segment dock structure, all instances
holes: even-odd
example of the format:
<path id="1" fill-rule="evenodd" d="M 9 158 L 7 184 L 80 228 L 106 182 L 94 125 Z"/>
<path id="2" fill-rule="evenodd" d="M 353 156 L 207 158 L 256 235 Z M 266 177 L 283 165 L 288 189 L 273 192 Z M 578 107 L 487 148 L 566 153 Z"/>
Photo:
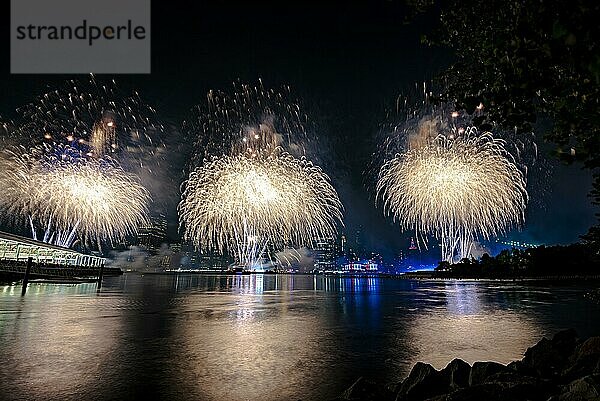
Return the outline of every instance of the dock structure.
<path id="1" fill-rule="evenodd" d="M 31 257 L 33 262 L 39 265 L 59 265 L 69 267 L 98 268 L 106 262 L 105 258 L 97 256 L 84 254 L 71 249 L 50 244 L 24 237 L 0 231 L 0 264 L 14 262 L 26 264 L 29 257 Z"/>
<path id="2" fill-rule="evenodd" d="M 32 279 L 68 279 L 97 277 L 100 281 L 102 275 L 122 275 L 121 269 L 104 267 L 106 259 L 98 256 L 84 254 L 71 249 L 50 244 L 4 232 L 0 232 L 0 279 L 12 281 L 31 276 Z"/>

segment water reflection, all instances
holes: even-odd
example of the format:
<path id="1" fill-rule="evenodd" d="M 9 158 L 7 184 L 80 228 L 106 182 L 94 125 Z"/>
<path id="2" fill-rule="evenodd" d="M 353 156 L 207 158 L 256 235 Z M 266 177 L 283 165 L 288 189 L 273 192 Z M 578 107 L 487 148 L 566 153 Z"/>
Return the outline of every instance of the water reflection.
<path id="1" fill-rule="evenodd" d="M 193 324 L 180 320 L 175 328 L 176 335 L 183 339 L 182 352 L 188 355 L 184 372 L 187 391 L 200 399 L 215 400 L 234 400 L 291 399 L 298 396 L 299 385 L 314 385 L 327 377 L 327 368 L 322 362 L 329 359 L 320 347 L 324 333 L 318 317 L 287 308 L 284 300 L 244 296 L 236 297 L 235 305 L 228 306 L 216 304 L 204 305 L 214 310 L 221 308 L 230 311 L 228 319 L 220 320 L 215 313 L 206 321 Z M 315 367 L 321 376 L 316 378 Z M 215 386 L 215 380 L 224 384 Z M 312 395 L 312 399 L 318 396 L 318 392 Z M 308 388 L 302 391 L 312 391 Z"/>
<path id="2" fill-rule="evenodd" d="M 63 286 L 36 284 L 30 284 L 26 297 L 20 297 L 21 290 L 20 286 L 3 287 L 2 297 L 2 309 L 0 315 L 1 356 L 4 367 L 0 376 L 0 389 L 3 399 L 9 394 L 25 396 L 29 399 L 61 399 L 67 394 L 76 394 L 83 389 L 94 392 L 103 392 L 110 384 L 110 380 L 118 380 L 108 368 L 120 360 L 114 355 L 118 349 L 116 344 L 123 331 L 123 322 L 120 315 L 115 315 L 102 304 L 102 300 L 79 296 L 96 290 L 96 285 Z M 107 380 L 98 381 L 101 376 Z M 10 384 L 10 389 L 3 387 Z"/>
<path id="3" fill-rule="evenodd" d="M 234 276 L 174 275 L 128 275 L 108 279 L 98 295 L 95 285 L 61 286 L 33 284 L 25 297 L 20 297 L 20 286 L 0 286 L 0 358 L 7 369 L 0 370 L 0 393 L 4 399 L 21 399 L 24 393 L 34 399 L 97 400 L 140 398 L 149 392 L 170 400 L 316 400 L 333 398 L 359 375 L 383 382 L 399 381 L 417 360 L 427 361 L 439 368 L 452 359 L 509 361 L 518 357 L 542 336 L 564 327 L 575 327 L 584 335 L 596 334 L 594 324 L 600 314 L 600 307 L 583 299 L 586 287 L 549 288 L 532 285 L 473 282 L 439 282 L 312 276 L 267 275 Z"/>
<path id="4" fill-rule="evenodd" d="M 371 292 L 375 293 L 379 290 L 380 284 L 384 279 L 371 277 L 365 278 L 308 275 L 304 276 L 263 274 L 241 275 L 156 275 L 152 274 L 142 276 L 142 280 L 148 280 L 162 288 L 170 286 L 176 292 L 187 292 L 191 290 L 216 291 L 225 291 L 242 294 L 261 294 L 267 291 L 286 291 L 303 290 L 343 292 L 356 293 Z"/>
<path id="5" fill-rule="evenodd" d="M 426 360 L 437 368 L 442 368 L 453 359 L 459 357 L 471 363 L 480 360 L 494 360 L 503 364 L 522 357 L 525 350 L 532 345 L 532 339 L 540 339 L 546 332 L 537 322 L 535 315 L 528 314 L 503 302 L 496 304 L 489 302 L 490 288 L 478 283 L 447 283 L 443 288 L 438 289 L 434 295 L 430 291 L 432 305 L 424 311 L 414 314 L 409 332 L 411 353 L 410 364 L 420 360 Z"/>
<path id="6" fill-rule="evenodd" d="M 444 294 L 446 301 L 445 306 L 449 315 L 476 315 L 482 313 L 482 306 L 481 293 L 478 288 L 476 283 L 474 284 L 453 282 L 453 283 L 446 284 Z"/>

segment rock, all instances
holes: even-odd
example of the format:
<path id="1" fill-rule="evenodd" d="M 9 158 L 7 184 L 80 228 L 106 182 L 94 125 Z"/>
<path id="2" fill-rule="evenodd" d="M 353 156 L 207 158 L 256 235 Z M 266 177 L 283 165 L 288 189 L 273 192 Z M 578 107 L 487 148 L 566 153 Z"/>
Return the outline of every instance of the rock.
<path id="1" fill-rule="evenodd" d="M 584 376 L 595 374 L 600 374 L 600 337 L 592 337 L 589 338 L 578 346 L 573 353 L 570 360 L 570 366 L 567 367 L 563 373 L 565 380 L 571 381 Z"/>
<path id="2" fill-rule="evenodd" d="M 469 379 L 471 371 L 471 366 L 466 362 L 460 359 L 454 359 L 443 369 L 439 372 L 446 380 L 451 391 L 456 390 L 460 388 L 464 388 L 469 386 Z"/>
<path id="3" fill-rule="evenodd" d="M 389 400 L 394 400 L 394 393 L 383 386 L 380 386 L 361 377 L 356 382 L 340 395 L 336 400 L 368 401 Z"/>
<path id="4" fill-rule="evenodd" d="M 520 375 L 529 376 L 535 376 L 537 375 L 537 371 L 526 365 L 521 361 L 519 359 L 518 361 L 514 361 L 508 364 L 507 367 L 510 370 Z"/>
<path id="5" fill-rule="evenodd" d="M 536 400 L 545 401 L 549 396 L 557 391 L 557 386 L 552 384 L 549 380 L 519 374 L 513 371 L 508 370 L 491 375 L 485 379 L 485 384 L 499 384 L 502 388 L 502 395 L 507 398 L 515 401 L 524 400 Z"/>
<path id="6" fill-rule="evenodd" d="M 590 375 L 585 377 L 575 380 L 564 387 L 560 395 L 551 398 L 552 401 L 589 401 L 593 400 L 597 401 L 600 400 L 600 375 Z"/>
<path id="7" fill-rule="evenodd" d="M 418 400 L 420 401 L 449 392 L 449 388 L 447 379 L 431 365 L 420 362 L 418 362 L 413 368 L 407 378 L 402 382 L 396 399 L 406 401 Z"/>
<path id="8" fill-rule="evenodd" d="M 487 378 L 497 373 L 510 371 L 507 367 L 501 364 L 494 362 L 475 362 L 472 367 L 470 371 L 469 381 L 469 385 L 472 386 L 483 384 Z"/>
<path id="9" fill-rule="evenodd" d="M 543 337 L 537 344 L 532 347 L 528 348 L 522 361 L 525 366 L 532 369 L 534 371 L 539 375 L 546 377 L 555 376 L 557 373 L 555 367 L 557 363 L 556 360 L 559 356 L 555 355 L 549 340 Z"/>
<path id="10" fill-rule="evenodd" d="M 578 359 L 584 358 L 588 356 L 596 356 L 600 354 L 600 337 L 596 336 L 597 337 L 591 337 L 586 340 L 578 346 L 574 353 L 575 358 Z"/>
<path id="11" fill-rule="evenodd" d="M 448 396 L 447 394 L 440 394 L 442 395 L 438 395 L 431 398 L 426 399 L 425 401 L 446 401 Z"/>
<path id="12" fill-rule="evenodd" d="M 505 398 L 502 394 L 502 387 L 497 384 L 482 384 L 458 390 L 446 396 L 445 401 L 450 401 L 509 401 L 509 398 Z"/>
<path id="13" fill-rule="evenodd" d="M 574 329 L 568 329 L 556 333 L 552 339 L 552 343 L 555 348 L 561 351 L 568 353 L 572 352 L 579 342 L 578 335 Z"/>
<path id="14" fill-rule="evenodd" d="M 475 362 L 472 366 L 459 359 L 455 359 L 440 371 L 425 363 L 420 362 L 415 364 L 408 377 L 392 390 L 367 381 L 361 378 L 334 401 L 372 401 L 376 400 L 417 401 L 468 401 L 472 400 L 495 401 L 572 401 L 594 400 L 600 401 L 600 337 L 592 337 L 581 343 L 573 329 L 557 333 L 551 340 L 544 338 L 526 352 L 522 361 L 515 361 L 506 366 L 495 362 Z"/>
<path id="15" fill-rule="evenodd" d="M 551 378 L 558 376 L 568 364 L 569 357 L 577 345 L 578 341 L 577 335 L 575 331 L 571 329 L 557 333 L 551 340 L 544 338 L 532 347 L 528 348 L 522 361 L 525 366 L 534 370 L 540 377 Z"/>

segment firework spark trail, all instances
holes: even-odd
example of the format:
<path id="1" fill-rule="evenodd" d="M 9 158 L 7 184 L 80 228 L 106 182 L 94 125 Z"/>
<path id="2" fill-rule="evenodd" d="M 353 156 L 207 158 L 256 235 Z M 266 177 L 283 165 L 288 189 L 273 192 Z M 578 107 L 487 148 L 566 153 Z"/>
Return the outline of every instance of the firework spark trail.
<path id="1" fill-rule="evenodd" d="M 29 149 L 20 147 L 3 151 L 0 160 L 0 185 L 3 189 L 0 193 L 0 206 L 7 215 L 26 217 L 31 224 L 34 238 L 36 238 L 35 222 L 45 227 L 44 241 L 68 247 L 78 238 L 87 243 L 113 242 L 135 233 L 139 224 L 147 222 L 147 209 L 150 198 L 148 193 L 135 175 L 125 172 L 117 162 L 107 157 L 99 159 L 87 157 L 78 150 L 65 146 L 45 147 Z"/>
<path id="2" fill-rule="evenodd" d="M 378 197 L 387 213 L 404 228 L 415 230 L 419 236 L 430 234 L 441 240 L 443 259 L 450 262 L 454 261 L 456 252 L 460 258 L 468 257 L 471 243 L 479 236 L 486 238 L 504 233 L 510 227 L 523 223 L 525 206 L 528 200 L 525 178 L 504 146 L 505 142 L 495 138 L 489 133 L 478 134 L 475 128 L 467 128 L 464 133 L 449 137 L 441 135 L 428 143 L 415 147 L 397 155 L 382 166 L 376 186 Z"/>
<path id="3" fill-rule="evenodd" d="M 206 159 L 224 154 L 233 155 L 243 153 L 249 148 L 271 151 L 278 147 L 284 147 L 287 152 L 296 157 L 304 156 L 309 138 L 309 129 L 311 125 L 298 100 L 293 98 L 289 87 L 285 86 L 278 90 L 265 88 L 260 80 L 257 85 L 234 84 L 232 93 L 221 91 L 208 91 L 206 103 L 195 106 L 191 117 L 184 124 L 184 129 L 195 141 L 195 152 L 191 165 L 198 166 Z"/>
<path id="4" fill-rule="evenodd" d="M 268 245 L 279 247 L 290 245 L 298 247 L 312 243 L 315 238 L 332 237 L 336 232 L 336 224 L 341 222 L 342 205 L 335 190 L 322 170 L 304 158 L 298 159 L 276 148 L 272 153 L 253 154 L 248 152 L 236 155 L 214 158 L 192 172 L 187 183 L 179 208 L 180 218 L 185 230 L 185 238 L 192 241 L 203 249 L 234 252 L 237 263 L 248 266 L 258 263 Z"/>
<path id="5" fill-rule="evenodd" d="M 79 149 L 90 157 L 99 158 L 109 155 L 112 159 L 117 160 L 124 170 L 136 174 L 144 185 L 151 193 L 153 201 L 153 209 L 164 210 L 178 201 L 176 181 L 181 177 L 177 168 L 164 168 L 179 163 L 182 144 L 178 133 L 174 129 L 164 127 L 153 108 L 144 102 L 135 91 L 122 91 L 114 81 L 99 79 L 92 75 L 87 79 L 71 80 L 53 90 L 39 96 L 29 103 L 17 109 L 17 120 L 9 126 L 10 132 L 8 136 L 16 138 L 18 144 L 25 144 L 30 147 L 66 145 Z"/>
<path id="6" fill-rule="evenodd" d="M 18 134 L 35 141 L 34 147 L 42 137 L 44 142 L 53 141 L 60 143 L 71 143 L 80 139 L 100 156 L 105 152 L 115 153 L 122 148 L 144 148 L 150 145 L 159 146 L 160 139 L 156 134 L 165 128 L 158 121 L 155 110 L 143 102 L 137 93 L 125 94 L 120 91 L 114 81 L 99 83 L 93 75 L 88 80 L 68 81 L 67 84 L 40 96 L 32 102 L 18 109 Z"/>
<path id="7" fill-rule="evenodd" d="M 315 239 L 335 236 L 336 224 L 341 221 L 341 203 L 327 176 L 304 157 L 311 142 L 311 130 L 306 127 L 313 127 L 298 100 L 292 97 L 289 87 L 285 86 L 281 90 L 265 89 L 260 81 L 257 85 L 234 84 L 233 92 L 209 91 L 206 103 L 195 107 L 192 115 L 183 128 L 194 141 L 195 151 L 189 166 L 190 172 L 179 208 L 180 220 L 186 238 L 202 249 L 233 253 L 238 264 L 250 267 L 261 265 L 265 254 L 281 263 L 291 263 L 277 258 L 277 251 L 287 246 L 300 246 L 312 244 Z M 314 157 L 326 147 L 322 144 L 310 154 Z"/>
<path id="8" fill-rule="evenodd" d="M 513 156 L 518 167 L 524 172 L 529 181 L 530 191 L 539 192 L 540 188 L 531 188 L 531 184 L 537 187 L 542 186 L 550 166 L 547 159 L 538 154 L 535 132 L 517 133 L 511 129 L 502 129 L 488 119 L 485 105 L 481 103 L 469 110 L 459 110 L 454 103 L 441 101 L 435 85 L 423 82 L 417 84 L 405 94 L 397 97 L 394 107 L 388 110 L 384 122 L 380 125 L 377 135 L 377 141 L 379 145 L 369 166 L 367 173 L 371 178 L 370 182 L 375 182 L 383 161 L 388 160 L 395 155 L 426 144 L 441 135 L 451 138 L 457 133 L 461 134 L 468 126 L 476 126 L 482 131 L 493 131 L 495 137 L 506 141 L 504 147 Z M 535 178 L 531 179 L 534 174 Z"/>

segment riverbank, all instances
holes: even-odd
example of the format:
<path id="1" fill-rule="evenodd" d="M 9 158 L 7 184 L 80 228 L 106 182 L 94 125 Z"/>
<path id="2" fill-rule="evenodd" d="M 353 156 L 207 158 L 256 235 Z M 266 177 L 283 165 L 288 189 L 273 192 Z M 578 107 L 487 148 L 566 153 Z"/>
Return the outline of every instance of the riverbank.
<path id="1" fill-rule="evenodd" d="M 600 400 L 600 337 L 591 337 L 584 340 L 579 338 L 574 330 L 565 330 L 556 334 L 549 340 L 544 338 L 526 351 L 523 359 L 504 365 L 494 362 L 475 362 L 472 366 L 460 359 L 455 359 L 444 368 L 438 371 L 429 364 L 421 362 L 416 363 L 410 373 L 402 382 L 388 385 L 380 385 L 360 378 L 338 397 L 331 401 L 373 401 L 377 400 L 414 401 L 430 400 L 435 401 L 477 401 L 481 400 L 492 401 L 510 400 L 519 401 L 567 401 Z"/>
<path id="2" fill-rule="evenodd" d="M 561 275 L 549 275 L 529 276 L 523 275 L 489 276 L 478 276 L 456 275 L 433 271 L 420 271 L 396 274 L 386 273 L 323 273 L 301 272 L 279 272 L 267 271 L 263 272 L 249 271 L 247 275 L 282 275 L 305 276 L 320 276 L 346 278 L 383 278 L 417 280 L 436 280 L 440 281 L 449 280 L 482 281 L 555 281 L 600 280 L 600 274 L 588 275 L 583 274 Z M 125 270 L 124 273 L 129 274 L 152 275 L 235 275 L 240 275 L 242 274 L 224 270 L 167 270 L 163 271 L 149 270 Z"/>

